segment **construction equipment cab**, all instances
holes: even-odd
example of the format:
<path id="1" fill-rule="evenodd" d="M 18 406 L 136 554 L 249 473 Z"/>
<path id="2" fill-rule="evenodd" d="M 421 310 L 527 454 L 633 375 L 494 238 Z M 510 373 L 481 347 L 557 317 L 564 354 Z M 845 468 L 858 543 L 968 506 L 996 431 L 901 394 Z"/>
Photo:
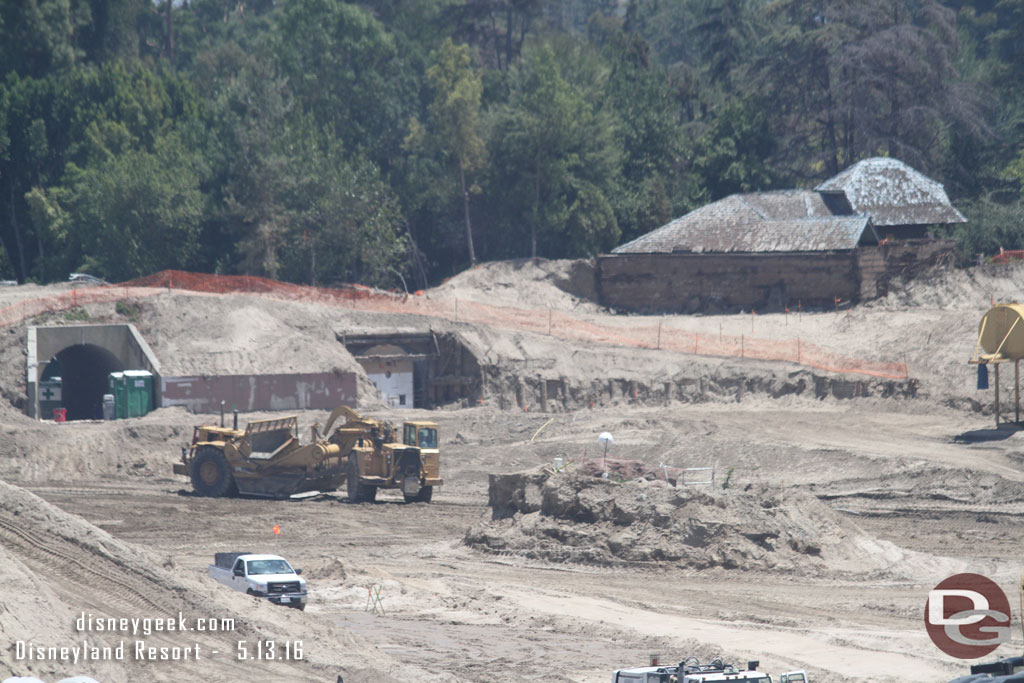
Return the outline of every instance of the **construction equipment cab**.
<path id="1" fill-rule="evenodd" d="M 689 657 L 677 666 L 649 666 L 615 671 L 612 675 L 611 683 L 711 683 L 729 681 L 772 683 L 771 675 L 756 670 L 760 662 L 754 661 L 748 662 L 746 670 L 740 669 L 717 658 L 705 665 L 701 665 L 696 657 Z M 793 678 L 794 682 L 801 679 Z"/>
<path id="2" fill-rule="evenodd" d="M 419 421 L 408 421 L 403 424 L 404 430 L 404 434 L 403 443 L 408 446 L 416 446 L 425 454 L 438 452 L 438 431 L 437 424 L 433 422 Z"/>
<path id="3" fill-rule="evenodd" d="M 376 420 L 362 416 L 348 408 L 340 408 L 339 415 L 348 419 L 332 433 L 333 442 L 339 444 L 343 453 L 348 453 L 346 472 L 346 485 L 349 502 L 357 503 L 374 501 L 378 489 L 397 489 L 401 491 L 406 502 L 431 502 L 434 487 L 441 485 L 437 423 L 424 421 L 411 421 L 403 423 L 400 431 L 389 422 Z"/>

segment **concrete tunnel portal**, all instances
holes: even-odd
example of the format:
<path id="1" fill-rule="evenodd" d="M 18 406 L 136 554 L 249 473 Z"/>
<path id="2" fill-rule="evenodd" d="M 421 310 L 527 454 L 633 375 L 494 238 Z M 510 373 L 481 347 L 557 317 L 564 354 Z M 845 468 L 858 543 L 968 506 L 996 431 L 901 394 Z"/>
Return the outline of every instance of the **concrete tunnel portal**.
<path id="1" fill-rule="evenodd" d="M 155 374 L 154 390 L 159 386 L 160 368 L 153 353 L 133 325 L 126 324 L 95 325 L 29 326 L 27 337 L 27 412 L 32 416 L 41 419 L 53 419 L 53 415 L 42 409 L 51 406 L 54 392 L 47 383 L 40 388 L 40 383 L 55 377 L 61 377 L 59 404 L 66 409 L 66 419 L 71 420 L 102 419 L 102 397 L 109 391 L 109 373 L 142 368 Z M 159 393 L 153 397 L 153 405 L 159 405 Z"/>
<path id="2" fill-rule="evenodd" d="M 42 374 L 42 381 L 57 376 L 62 379 L 62 398 L 67 420 L 102 419 L 102 396 L 108 392 L 108 375 L 113 372 L 118 372 L 127 369 L 122 361 L 109 350 L 101 346 L 87 343 L 67 347 L 59 352 L 50 360 Z M 44 419 L 50 416 L 43 415 Z"/>

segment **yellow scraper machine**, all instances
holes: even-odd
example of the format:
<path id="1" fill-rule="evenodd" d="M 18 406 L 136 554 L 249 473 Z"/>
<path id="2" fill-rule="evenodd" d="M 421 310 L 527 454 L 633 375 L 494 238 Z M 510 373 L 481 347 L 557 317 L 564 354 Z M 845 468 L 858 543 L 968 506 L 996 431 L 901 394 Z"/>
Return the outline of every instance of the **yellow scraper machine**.
<path id="1" fill-rule="evenodd" d="M 333 491 L 345 483 L 350 503 L 374 501 L 378 488 L 401 490 L 406 502 L 430 502 L 435 486 L 441 485 L 437 426 L 435 422 L 413 421 L 403 423 L 400 435 L 392 423 L 364 417 L 345 405 L 332 410 L 323 433 L 316 424 L 311 429 L 311 444 L 300 444 L 297 416 L 250 421 L 244 430 L 238 430 L 236 414 L 233 428 L 204 424 L 195 427 L 191 444 L 183 447 L 181 461 L 173 466 L 174 473 L 188 476 L 196 493 L 206 496 L 248 495 L 281 498 L 312 491 Z"/>

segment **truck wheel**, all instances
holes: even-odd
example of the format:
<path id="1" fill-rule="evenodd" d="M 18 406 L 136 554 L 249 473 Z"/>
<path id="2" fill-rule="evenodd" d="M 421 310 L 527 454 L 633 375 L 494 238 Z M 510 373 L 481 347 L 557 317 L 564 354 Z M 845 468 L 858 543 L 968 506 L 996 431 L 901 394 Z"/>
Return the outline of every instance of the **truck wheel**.
<path id="1" fill-rule="evenodd" d="M 423 486 L 416 495 L 412 496 L 405 495 L 404 498 L 406 503 L 420 502 L 427 503 L 431 502 L 432 496 L 433 486 Z"/>
<path id="2" fill-rule="evenodd" d="M 191 464 L 190 471 L 190 476 L 193 488 L 199 495 L 214 497 L 219 497 L 233 495 L 237 490 L 226 458 L 220 450 L 212 446 L 204 446 L 199 448 Z"/>
<path id="3" fill-rule="evenodd" d="M 358 467 L 358 461 L 356 457 L 350 455 L 346 475 L 346 486 L 349 503 L 373 502 L 376 498 L 377 486 L 366 485 L 359 483 L 360 477 Z"/>

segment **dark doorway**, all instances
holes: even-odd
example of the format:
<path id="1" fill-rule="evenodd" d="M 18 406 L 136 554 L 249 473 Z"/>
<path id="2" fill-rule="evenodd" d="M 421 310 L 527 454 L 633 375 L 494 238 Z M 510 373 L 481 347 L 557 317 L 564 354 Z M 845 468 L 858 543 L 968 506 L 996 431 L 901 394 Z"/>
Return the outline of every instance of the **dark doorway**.
<path id="1" fill-rule="evenodd" d="M 63 402 L 68 420 L 102 419 L 102 399 L 104 394 L 108 392 L 108 375 L 113 372 L 124 371 L 124 366 L 112 352 L 100 346 L 91 344 L 78 344 L 64 349 L 55 356 L 63 382 Z"/>

